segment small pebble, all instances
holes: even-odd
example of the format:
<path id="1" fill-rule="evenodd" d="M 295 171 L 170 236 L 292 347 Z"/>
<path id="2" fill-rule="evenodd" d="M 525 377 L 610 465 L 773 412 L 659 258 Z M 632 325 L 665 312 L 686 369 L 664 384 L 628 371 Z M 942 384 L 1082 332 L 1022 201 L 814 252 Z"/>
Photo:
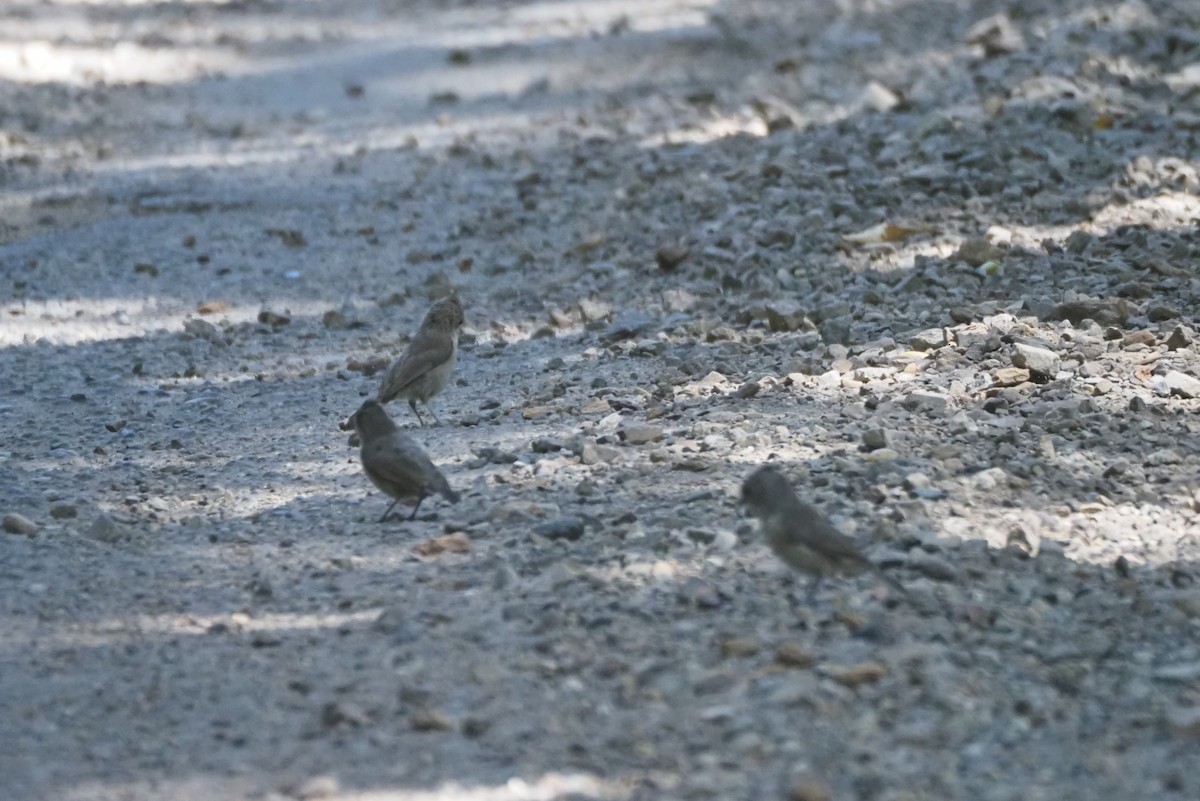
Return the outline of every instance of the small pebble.
<path id="1" fill-rule="evenodd" d="M 6 513 L 3 519 L 3 528 L 5 532 L 12 534 L 17 534 L 27 536 L 32 536 L 37 533 L 38 527 L 35 523 L 26 517 L 18 513 Z"/>

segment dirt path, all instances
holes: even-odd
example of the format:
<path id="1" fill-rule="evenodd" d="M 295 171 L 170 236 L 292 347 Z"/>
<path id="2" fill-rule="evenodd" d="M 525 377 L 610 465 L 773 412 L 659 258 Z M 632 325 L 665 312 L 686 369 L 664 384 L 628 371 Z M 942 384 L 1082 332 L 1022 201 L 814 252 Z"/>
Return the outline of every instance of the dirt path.
<path id="1" fill-rule="evenodd" d="M 1186 2 L 1022 2 L 989 21 L 995 3 L 387 2 L 9 2 L 0 28 L 0 488 L 0 797 L 8 800 L 721 798 L 854 799 L 1194 798 L 1200 791 L 1200 638 L 1199 356 L 1195 330 L 1200 256 L 1200 30 Z M 429 502 L 413 523 L 375 523 L 387 502 L 367 483 L 337 424 L 377 387 L 368 365 L 399 352 L 432 298 L 454 288 L 468 309 L 458 376 L 436 404 L 444 426 L 412 430 L 465 498 L 456 506 Z M 735 507 L 740 480 L 769 459 L 906 586 L 914 600 L 901 602 L 867 578 L 828 582 L 814 609 Z"/>

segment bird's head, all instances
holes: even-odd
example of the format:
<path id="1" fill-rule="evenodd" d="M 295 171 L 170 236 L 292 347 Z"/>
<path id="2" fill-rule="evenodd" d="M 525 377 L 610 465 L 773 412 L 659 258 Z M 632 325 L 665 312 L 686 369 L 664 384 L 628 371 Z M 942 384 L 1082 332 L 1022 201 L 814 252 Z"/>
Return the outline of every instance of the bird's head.
<path id="1" fill-rule="evenodd" d="M 388 415 L 383 406 L 376 399 L 367 399 L 350 418 L 349 422 L 364 444 L 372 439 L 387 435 L 399 429 Z"/>
<path id="2" fill-rule="evenodd" d="M 463 324 L 465 319 L 462 305 L 456 293 L 437 301 L 429 308 L 421 327 L 434 325 L 450 330 L 455 330 Z"/>
<path id="3" fill-rule="evenodd" d="M 786 497 L 791 489 L 786 479 L 772 466 L 765 466 L 758 469 L 744 480 L 741 490 L 741 501 L 753 515 L 760 518 L 769 513 L 778 499 Z"/>

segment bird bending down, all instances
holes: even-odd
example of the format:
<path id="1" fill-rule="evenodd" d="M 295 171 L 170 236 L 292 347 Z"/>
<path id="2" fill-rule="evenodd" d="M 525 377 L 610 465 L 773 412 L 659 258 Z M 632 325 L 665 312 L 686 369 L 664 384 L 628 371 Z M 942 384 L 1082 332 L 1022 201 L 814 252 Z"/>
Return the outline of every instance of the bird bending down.
<path id="1" fill-rule="evenodd" d="M 772 467 L 766 466 L 752 473 L 742 484 L 741 500 L 759 521 L 765 540 L 774 553 L 792 569 L 811 575 L 807 596 L 810 606 L 814 601 L 817 588 L 824 577 L 832 575 L 856 575 L 867 570 L 873 571 L 892 587 L 907 595 L 907 591 L 894 579 L 886 574 L 863 554 L 852 539 L 839 531 L 814 507 L 801 501 L 785 478 Z"/>
<path id="2" fill-rule="evenodd" d="M 459 299 L 453 295 L 436 302 L 431 306 L 406 350 L 389 368 L 383 378 L 376 400 L 383 405 L 397 398 L 406 399 L 422 427 L 424 422 L 417 407 L 417 402 L 422 402 L 439 426 L 441 421 L 429 406 L 429 401 L 446 387 L 454 370 L 458 349 L 459 327 L 464 323 L 464 313 Z"/>
<path id="3" fill-rule="evenodd" d="M 401 431 L 390 418 L 378 401 L 368 400 L 351 416 L 351 422 L 361 441 L 361 460 L 365 473 L 372 483 L 393 500 L 379 521 L 384 522 L 399 501 L 416 501 L 409 519 L 414 519 L 423 499 L 432 494 L 440 494 L 452 503 L 458 502 L 459 496 L 450 486 L 445 477 L 416 441 Z"/>

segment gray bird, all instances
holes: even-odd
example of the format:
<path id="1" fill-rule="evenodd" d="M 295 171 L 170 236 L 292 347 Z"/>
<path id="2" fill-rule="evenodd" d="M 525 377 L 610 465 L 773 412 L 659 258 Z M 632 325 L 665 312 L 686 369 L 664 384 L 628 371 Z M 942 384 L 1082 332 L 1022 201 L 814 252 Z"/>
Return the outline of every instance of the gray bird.
<path id="1" fill-rule="evenodd" d="M 454 370 L 458 349 L 459 327 L 464 323 L 464 313 L 459 299 L 453 295 L 434 303 L 427 312 L 418 330 L 406 350 L 390 367 L 384 375 L 376 400 L 383 405 L 397 398 L 406 399 L 422 427 L 424 422 L 417 408 L 417 401 L 423 403 L 440 426 L 440 420 L 427 404 L 446 387 Z"/>
<path id="2" fill-rule="evenodd" d="M 885 574 L 861 552 L 853 540 L 839 531 L 814 507 L 801 501 L 785 478 L 772 467 L 766 466 L 752 473 L 742 484 L 741 500 L 759 521 L 765 540 L 774 553 L 791 568 L 810 575 L 808 602 L 812 604 L 821 579 L 836 574 L 855 575 L 868 570 L 873 571 L 892 587 L 907 595 L 907 591 L 895 580 Z"/>
<path id="3" fill-rule="evenodd" d="M 445 477 L 416 441 L 401 431 L 390 418 L 377 400 L 367 400 L 351 418 L 351 422 L 362 443 L 361 460 L 365 473 L 374 485 L 393 499 L 379 522 L 384 522 L 399 501 L 417 501 L 409 518 L 414 519 L 423 499 L 435 492 L 455 504 L 460 497 L 450 486 Z"/>

